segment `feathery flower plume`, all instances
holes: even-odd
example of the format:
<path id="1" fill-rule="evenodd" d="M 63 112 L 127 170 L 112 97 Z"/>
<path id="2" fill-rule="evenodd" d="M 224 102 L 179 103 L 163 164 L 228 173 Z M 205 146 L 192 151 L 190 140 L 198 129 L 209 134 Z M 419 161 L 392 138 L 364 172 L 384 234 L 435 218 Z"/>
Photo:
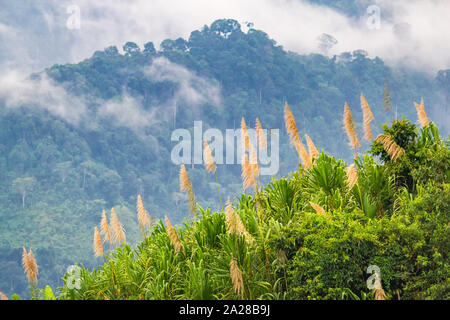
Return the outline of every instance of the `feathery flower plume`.
<path id="1" fill-rule="evenodd" d="M 312 166 L 312 160 L 305 147 L 300 139 L 299 139 L 295 145 L 297 151 L 300 159 L 303 165 L 306 170 L 310 169 Z"/>
<path id="2" fill-rule="evenodd" d="M 374 117 L 367 101 L 362 92 L 361 94 L 361 106 L 363 113 L 364 133 L 365 131 L 364 139 L 371 141 L 373 140 L 373 137 L 370 125 L 370 122 L 374 120 Z"/>
<path id="3" fill-rule="evenodd" d="M 190 184 L 188 190 L 188 199 L 191 211 L 193 215 L 194 216 L 195 216 L 195 212 L 197 211 L 195 195 L 192 185 L 193 184 Z"/>
<path id="4" fill-rule="evenodd" d="M 126 242 L 126 238 L 125 231 L 122 224 L 120 223 L 118 219 L 117 214 L 114 208 L 112 208 L 111 211 L 111 225 L 113 233 L 112 237 L 114 242 L 119 244 L 123 242 Z"/>
<path id="5" fill-rule="evenodd" d="M 385 134 L 380 134 L 376 139 L 376 141 L 382 144 L 385 150 L 389 155 L 390 156 L 392 161 L 395 161 L 401 157 L 405 152 L 406 151 L 395 143 L 395 142 L 389 135 Z"/>
<path id="6" fill-rule="evenodd" d="M 183 245 L 180 241 L 177 234 L 168 217 L 166 216 L 165 215 L 165 220 L 167 231 L 170 241 L 173 246 L 176 253 L 178 254 L 181 249 L 185 250 Z"/>
<path id="7" fill-rule="evenodd" d="M 244 152 L 249 150 L 250 142 L 250 138 L 249 140 L 247 125 L 246 125 L 244 117 L 242 117 L 241 124 L 241 139 L 242 147 Z"/>
<path id="8" fill-rule="evenodd" d="M 260 171 L 258 163 L 257 154 L 257 153 L 253 145 L 250 145 L 250 164 L 252 169 L 253 175 L 255 178 L 259 176 L 260 175 Z"/>
<path id="9" fill-rule="evenodd" d="M 258 141 L 258 146 L 260 150 L 263 150 L 267 148 L 267 141 L 265 136 L 264 133 L 262 125 L 259 119 L 257 117 L 256 120 L 256 133 Z"/>
<path id="10" fill-rule="evenodd" d="M 387 297 L 384 290 L 382 289 L 384 288 L 379 288 L 381 289 L 375 289 L 375 300 L 386 300 L 387 298 Z"/>
<path id="11" fill-rule="evenodd" d="M 238 265 L 236 260 L 235 260 L 232 255 L 230 263 L 230 274 L 232 281 L 235 294 L 236 292 L 239 296 L 240 295 L 245 292 L 244 291 L 244 285 L 243 280 L 242 273 Z"/>
<path id="12" fill-rule="evenodd" d="M 230 234 L 244 235 L 247 239 L 251 241 L 253 240 L 251 236 L 246 229 L 242 222 L 242 221 L 239 216 L 233 208 L 229 198 L 228 199 L 226 205 L 225 211 L 226 219 L 226 223 L 227 229 Z"/>
<path id="13" fill-rule="evenodd" d="M 182 163 L 180 167 L 180 191 L 184 191 L 189 189 L 190 183 L 184 163 Z"/>
<path id="14" fill-rule="evenodd" d="M 288 133 L 290 137 L 291 144 L 293 144 L 297 151 L 300 159 L 303 164 L 303 166 L 307 169 L 311 168 L 312 164 L 311 159 L 306 150 L 300 138 L 298 128 L 296 124 L 295 119 L 289 107 L 288 103 L 286 103 L 284 113 L 285 123 Z"/>
<path id="15" fill-rule="evenodd" d="M 93 244 L 95 256 L 97 257 L 102 256 L 104 252 L 103 249 L 102 241 L 100 233 L 97 227 L 95 227 L 94 232 L 94 240 Z"/>
<path id="16" fill-rule="evenodd" d="M 326 212 L 323 207 L 318 204 L 315 203 L 310 201 L 309 203 L 314 210 L 315 210 L 317 214 L 326 215 Z"/>
<path id="17" fill-rule="evenodd" d="M 5 294 L 1 291 L 0 292 L 0 300 L 9 300 Z"/>
<path id="18" fill-rule="evenodd" d="M 204 155 L 205 167 L 208 173 L 213 172 L 215 175 L 217 167 L 214 162 L 214 159 L 210 148 L 208 143 L 205 139 L 204 142 Z M 216 177 L 216 182 L 217 182 L 219 198 L 222 210 L 223 210 L 223 207 L 220 192 L 220 185 L 218 181 L 217 174 Z M 196 208 L 194 204 L 194 206 L 190 205 L 194 211 Z"/>
<path id="19" fill-rule="evenodd" d="M 370 126 L 370 122 L 364 120 L 364 124 L 363 122 L 364 128 L 364 139 L 368 141 L 372 141 L 373 140 L 373 136 L 372 131 Z"/>
<path id="20" fill-rule="evenodd" d="M 147 211 L 144 207 L 141 195 L 139 194 L 137 198 L 137 207 L 138 219 L 139 227 L 142 233 L 144 233 L 146 227 L 150 229 L 151 224 L 151 220 Z"/>
<path id="21" fill-rule="evenodd" d="M 182 163 L 180 169 L 180 189 L 181 191 L 185 191 L 185 189 L 188 193 L 189 204 L 190 204 L 192 214 L 195 215 L 196 209 L 196 205 L 195 196 L 192 184 L 189 178 L 188 177 L 186 169 L 184 163 Z"/>
<path id="22" fill-rule="evenodd" d="M 349 106 L 347 102 L 345 102 L 344 111 L 344 120 L 343 118 L 344 127 L 348 136 L 350 143 L 349 143 L 351 147 L 355 149 L 361 146 L 361 145 L 357 137 L 355 129 L 353 120 Z"/>
<path id="23" fill-rule="evenodd" d="M 244 154 L 243 160 L 242 163 L 242 171 L 241 175 L 243 180 L 243 186 L 244 190 L 252 186 L 256 186 L 256 180 L 254 176 L 252 168 L 249 162 L 249 160 L 247 154 Z"/>
<path id="24" fill-rule="evenodd" d="M 286 101 L 284 113 L 285 124 L 287 129 L 288 135 L 289 133 L 291 143 L 295 146 L 297 146 L 296 145 L 300 139 L 298 128 L 296 124 L 295 119 L 293 115 L 287 102 Z"/>
<path id="25" fill-rule="evenodd" d="M 310 157 L 313 158 L 318 158 L 319 154 L 319 153 L 315 145 L 312 140 L 309 136 L 310 135 L 305 134 L 305 136 L 309 152 Z"/>
<path id="26" fill-rule="evenodd" d="M 380 279 L 377 278 L 374 286 L 373 290 L 375 294 L 375 300 L 386 300 L 387 298 L 387 294 L 386 296 L 384 289 L 383 291 L 382 285 Z"/>
<path id="27" fill-rule="evenodd" d="M 31 284 L 36 285 L 39 272 L 35 257 L 34 256 L 31 249 L 28 253 L 24 247 L 23 249 L 22 262 L 24 269 L 24 271 L 28 279 Z"/>
<path id="28" fill-rule="evenodd" d="M 361 103 L 361 107 L 363 111 L 364 114 L 365 112 L 367 118 L 369 121 L 373 121 L 374 119 L 374 117 L 370 107 L 363 93 L 362 92 L 360 97 Z"/>
<path id="29" fill-rule="evenodd" d="M 101 232 L 104 236 L 105 241 L 108 241 L 111 245 L 112 241 L 111 235 L 110 231 L 106 215 L 105 210 L 103 210 L 102 213 L 102 217 L 100 225 L 101 229 Z"/>
<path id="30" fill-rule="evenodd" d="M 203 153 L 205 164 L 206 169 L 208 173 L 215 173 L 217 168 L 214 162 L 214 158 L 213 157 L 212 152 L 207 141 L 205 139 L 204 141 L 204 153 Z"/>
<path id="31" fill-rule="evenodd" d="M 423 128 L 424 127 L 428 125 L 430 121 L 429 120 L 425 111 L 424 100 L 422 97 L 420 105 L 415 102 L 414 103 L 417 113 L 419 121 L 419 122 Z"/>
<path id="32" fill-rule="evenodd" d="M 351 164 L 346 170 L 347 175 L 347 179 L 346 181 L 349 188 L 350 189 L 354 188 L 353 187 L 356 183 L 358 178 L 357 171 L 354 164 Z"/>

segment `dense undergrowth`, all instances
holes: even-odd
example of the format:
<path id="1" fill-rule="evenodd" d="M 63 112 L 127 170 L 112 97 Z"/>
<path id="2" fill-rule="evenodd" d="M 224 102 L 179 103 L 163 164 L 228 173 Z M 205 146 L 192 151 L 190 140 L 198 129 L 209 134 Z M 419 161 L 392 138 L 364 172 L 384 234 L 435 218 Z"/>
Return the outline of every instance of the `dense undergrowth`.
<path id="1" fill-rule="evenodd" d="M 127 244 L 105 256 L 106 263 L 97 270 L 90 271 L 83 269 L 81 276 L 81 287 L 77 290 L 62 288 L 60 298 L 65 299 L 335 299 L 373 299 L 375 291 L 367 288 L 368 266 L 379 266 L 382 286 L 388 299 L 450 299 L 449 259 L 450 167 L 449 140 L 442 141 L 435 126 L 431 123 L 418 132 L 415 126 L 404 120 L 394 121 L 391 127 L 385 126 L 384 130 L 406 151 L 405 156 L 394 163 L 376 141 L 372 144 L 372 155 L 364 154 L 355 158 L 358 176 L 357 182 L 349 189 L 345 163 L 323 153 L 313 161 L 313 167 L 309 170 L 300 169 L 288 178 L 275 180 L 252 196 L 243 194 L 234 207 L 248 233 L 244 235 L 228 233 L 226 213 L 200 209 L 199 216 L 191 221 L 186 220 L 177 231 L 184 249 L 176 254 L 163 222 L 156 224 L 134 251 Z M 243 287 L 236 286 L 230 275 L 230 263 L 235 260 L 242 275 Z M 320 205 L 325 212 L 316 212 L 311 203 Z M 373 158 L 378 155 L 384 161 L 380 165 Z"/>
<path id="2" fill-rule="evenodd" d="M 253 194 L 245 194 L 228 205 L 226 210 L 217 212 L 199 207 L 194 217 L 185 220 L 176 230 L 175 241 L 172 227 L 160 221 L 147 230 L 143 239 L 134 249 L 125 244 L 104 254 L 105 263 L 93 271 L 82 267 L 78 283 L 74 286 L 72 274 L 66 274 L 63 280 L 64 284 L 58 291 L 58 299 L 321 299 L 450 299 L 449 257 L 450 169 L 449 139 L 441 140 L 436 126 L 431 123 L 419 129 L 406 119 L 393 121 L 391 126 L 384 125 L 383 130 L 405 153 L 394 162 L 378 140 L 374 140 L 370 151 L 355 156 L 354 163 L 358 178 L 351 183 L 347 163 L 323 153 L 312 159 L 313 165 L 309 170 L 301 167 L 286 178 L 271 181 L 267 186 L 257 186 Z M 371 275 L 369 266 L 379 267 L 381 287 L 369 287 Z M 54 298 L 48 286 L 45 290 L 34 289 L 33 298 Z M 177 248 L 174 241 L 181 245 Z"/>

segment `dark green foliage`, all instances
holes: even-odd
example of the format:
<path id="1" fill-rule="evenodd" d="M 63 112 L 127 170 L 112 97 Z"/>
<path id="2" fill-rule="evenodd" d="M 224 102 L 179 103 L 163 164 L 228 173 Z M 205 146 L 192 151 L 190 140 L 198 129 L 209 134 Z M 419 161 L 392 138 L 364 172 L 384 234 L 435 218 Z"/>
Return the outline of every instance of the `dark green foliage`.
<path id="1" fill-rule="evenodd" d="M 393 163 L 380 142 L 374 142 L 370 151 L 374 156 L 379 156 L 381 160 L 385 163 L 390 174 L 395 174 L 397 178 L 395 182 L 397 186 L 404 186 L 411 190 L 415 187 L 415 182 L 420 182 L 424 183 L 428 179 L 432 179 L 439 182 L 443 182 L 450 177 L 450 169 L 448 163 L 450 155 L 448 151 L 448 146 L 444 145 L 439 136 L 439 131 L 435 124 L 431 123 L 425 127 L 420 129 L 419 135 L 417 128 L 407 120 L 403 119 L 393 121 L 391 128 L 384 124 L 383 129 L 384 133 L 388 134 L 397 144 L 405 150 L 405 155 Z"/>
<path id="2" fill-rule="evenodd" d="M 346 182 L 345 163 L 341 160 L 337 160 L 333 157 L 329 156 L 322 152 L 314 163 L 313 168 L 304 173 L 304 179 L 301 179 L 302 182 L 302 186 L 307 194 L 311 196 L 311 201 L 316 202 L 319 204 L 324 205 L 331 210 L 343 207 L 342 206 L 342 192 L 340 192 L 346 188 Z"/>
<path id="3" fill-rule="evenodd" d="M 280 221 L 287 222 L 292 218 L 293 213 L 298 209 L 296 199 L 299 196 L 295 192 L 292 181 L 289 181 L 284 178 L 278 179 L 280 180 L 270 182 L 265 189 L 266 192 L 271 194 L 271 197 L 266 197 L 266 205 L 267 209 L 270 209 L 270 215 Z"/>
<path id="4" fill-rule="evenodd" d="M 360 208 L 364 211 L 366 215 L 372 218 L 376 215 L 380 216 L 390 213 L 392 208 L 394 195 L 395 191 L 394 186 L 394 180 L 393 176 L 389 175 L 387 168 L 375 162 L 373 158 L 368 155 L 364 155 L 362 158 L 358 156 L 356 163 L 358 170 L 358 183 L 352 188 L 352 192 Z"/>

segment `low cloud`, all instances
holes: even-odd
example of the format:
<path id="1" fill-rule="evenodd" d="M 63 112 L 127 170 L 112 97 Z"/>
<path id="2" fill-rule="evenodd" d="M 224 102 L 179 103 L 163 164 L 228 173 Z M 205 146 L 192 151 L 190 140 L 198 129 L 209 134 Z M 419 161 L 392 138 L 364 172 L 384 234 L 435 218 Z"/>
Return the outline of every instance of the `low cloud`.
<path id="1" fill-rule="evenodd" d="M 71 95 L 62 87 L 58 85 L 51 79 L 43 74 L 39 80 L 33 80 L 16 71 L 12 71 L 0 77 L 0 99 L 7 108 L 28 107 L 35 107 L 43 109 L 60 118 L 74 125 L 78 124 L 86 112 L 87 108 L 85 103 L 82 99 Z"/>
<path id="2" fill-rule="evenodd" d="M 17 71 L 11 71 L 0 77 L 0 106 L 3 105 L 7 108 L 15 108 L 22 107 L 43 109 L 55 116 L 73 125 L 78 125 L 82 122 L 86 122 L 91 128 L 93 119 L 110 119 L 114 125 L 126 127 L 139 134 L 143 133 L 144 129 L 164 120 L 168 120 L 174 111 L 173 107 L 179 105 L 187 106 L 196 109 L 205 104 L 220 107 L 220 89 L 214 80 L 208 80 L 198 76 L 189 70 L 164 58 L 156 58 L 151 65 L 144 70 L 146 77 L 153 82 L 171 81 L 177 85 L 177 89 L 169 100 L 158 106 L 144 107 L 142 97 L 130 96 L 125 90 L 121 96 L 109 100 L 93 99 L 89 100 L 82 96 L 75 96 L 71 94 L 61 85 L 55 82 L 44 73 L 37 79 L 32 79 Z M 88 103 L 97 105 L 95 108 L 89 108 Z"/>
<path id="3" fill-rule="evenodd" d="M 142 102 L 136 98 L 132 97 L 127 94 L 124 94 L 119 101 L 110 101 L 101 102 L 98 112 L 100 117 L 112 117 L 115 124 L 119 126 L 127 127 L 138 133 L 140 133 L 144 128 L 149 127 L 157 122 L 155 115 L 157 108 L 154 108 L 149 111 L 144 110 L 142 106 Z"/>
<path id="4" fill-rule="evenodd" d="M 157 82 L 168 81 L 176 83 L 178 85 L 178 89 L 174 96 L 175 102 L 181 101 L 193 105 L 198 105 L 208 103 L 217 106 L 220 104 L 220 89 L 216 80 L 208 80 L 198 76 L 184 67 L 171 62 L 164 57 L 155 59 L 150 67 L 146 69 L 145 73 L 150 80 Z"/>
<path id="5" fill-rule="evenodd" d="M 243 25 L 248 21 L 254 23 L 254 28 L 262 30 L 287 49 L 304 54 L 322 51 L 317 38 L 323 34 L 330 34 L 338 41 L 327 53 L 331 55 L 361 49 L 368 51 L 370 56 L 378 56 L 392 64 L 399 64 L 432 73 L 440 69 L 450 68 L 450 18 L 450 6 L 447 0 L 355 0 L 360 11 L 358 15 L 350 17 L 337 10 L 302 0 L 230 0 L 224 1 L 192 0 L 188 2 L 181 0 L 111 0 L 99 1 L 77 0 L 45 0 L 27 5 L 36 7 L 34 11 L 19 11 L 8 1 L 0 0 L 6 11 L 13 11 L 16 23 L 8 25 L 0 20 L 0 38 L 9 54 L 3 54 L 9 60 L 8 65 L 18 64 L 43 67 L 53 63 L 77 62 L 92 55 L 94 51 L 113 45 L 121 46 L 129 40 L 141 45 L 152 40 L 157 47 L 165 38 L 189 37 L 191 31 L 199 29 L 217 19 L 230 18 L 237 20 Z M 80 29 L 67 28 L 68 21 L 74 18 L 73 11 L 66 11 L 71 6 L 79 7 Z M 377 14 L 369 10 L 370 5 L 376 5 L 380 10 L 380 28 L 367 27 Z M 21 37 L 12 37 L 6 29 L 13 30 Z M 0 66 L 6 61 L 0 61 Z"/>

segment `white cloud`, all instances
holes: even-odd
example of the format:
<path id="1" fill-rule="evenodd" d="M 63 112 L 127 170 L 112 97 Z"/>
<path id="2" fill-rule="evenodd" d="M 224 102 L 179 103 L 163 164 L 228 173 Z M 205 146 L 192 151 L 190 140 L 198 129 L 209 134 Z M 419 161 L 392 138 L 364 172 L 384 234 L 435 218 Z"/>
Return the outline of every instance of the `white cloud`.
<path id="1" fill-rule="evenodd" d="M 139 135 L 143 133 L 144 129 L 164 120 L 169 120 L 172 115 L 174 106 L 182 104 L 193 108 L 197 108 L 206 103 L 218 107 L 220 103 L 220 89 L 215 81 L 211 81 L 198 76 L 182 66 L 175 64 L 164 58 L 156 58 L 151 65 L 144 70 L 146 77 L 153 82 L 169 81 L 175 83 L 178 87 L 173 96 L 161 106 L 153 106 L 145 108 L 140 98 L 130 96 L 125 90 L 121 97 L 108 100 L 95 99 L 96 108 L 88 108 L 86 98 L 72 95 L 62 86 L 56 83 L 42 72 L 40 79 L 33 80 L 17 71 L 7 72 L 0 77 L 0 105 L 4 104 L 6 108 L 29 107 L 42 108 L 54 115 L 74 125 L 78 125 L 82 120 L 92 127 L 94 119 L 103 118 L 113 119 L 112 124 L 129 128 Z M 91 114 L 96 110 L 96 114 Z"/>
<path id="2" fill-rule="evenodd" d="M 16 71 L 11 71 L 0 77 L 0 101 L 3 101 L 7 108 L 12 108 L 24 106 L 29 107 L 38 107 L 47 110 L 52 114 L 72 124 L 78 124 L 82 117 L 86 112 L 87 108 L 83 100 L 68 94 L 64 88 L 56 84 L 44 74 L 39 80 L 33 80 Z"/>
<path id="3" fill-rule="evenodd" d="M 221 18 L 232 18 L 242 23 L 246 21 L 253 22 L 255 28 L 266 32 L 286 49 L 305 54 L 319 51 L 317 37 L 324 33 L 333 35 L 339 42 L 328 52 L 332 54 L 360 49 L 368 51 L 371 56 L 378 56 L 392 64 L 403 64 L 432 73 L 440 69 L 450 68 L 450 18 L 450 6 L 448 0 L 354 0 L 360 3 L 374 3 L 381 8 L 381 29 L 371 31 L 367 26 L 368 15 L 363 11 L 359 19 L 348 17 L 337 11 L 323 6 L 313 5 L 302 0 L 233 0 L 221 1 L 199 0 L 109 0 L 99 1 L 77 0 L 44 0 L 31 4 L 37 8 L 32 15 L 41 15 L 37 18 L 32 16 L 16 17 L 17 24 L 7 26 L 0 20 L 0 39 L 5 44 L 1 49 L 10 51 L 5 57 L 11 60 L 8 64 L 22 67 L 33 66 L 33 70 L 55 63 L 76 62 L 91 56 L 95 50 L 101 50 L 110 45 L 122 46 L 126 41 L 132 41 L 141 46 L 148 41 L 153 41 L 157 47 L 163 39 L 180 37 L 189 38 L 190 32 Z M 70 16 L 67 12 L 67 7 L 75 5 L 80 7 L 81 29 L 69 29 L 66 25 Z M 397 25 L 409 26 L 409 31 L 400 35 L 395 30 Z M 12 10 L 6 2 L 6 10 Z M 0 61 L 0 66 L 5 65 L 5 61 Z"/>
<path id="4" fill-rule="evenodd" d="M 141 101 L 126 94 L 124 94 L 119 101 L 113 101 L 111 100 L 102 102 L 98 112 L 101 117 L 113 117 L 113 122 L 117 125 L 127 127 L 136 132 L 141 132 L 145 127 L 149 127 L 157 122 L 155 115 L 157 109 L 155 108 L 149 111 L 143 109 Z"/>
<path id="5" fill-rule="evenodd" d="M 78 4 L 81 10 L 82 28 L 76 34 L 76 46 L 72 47 L 72 60 L 77 61 L 90 55 L 94 50 L 103 48 L 109 45 L 121 45 L 128 41 L 133 41 L 141 45 L 151 40 L 157 45 L 166 38 L 189 37 L 190 32 L 221 18 L 232 18 L 241 22 L 250 21 L 254 23 L 255 28 L 263 30 L 287 49 L 301 53 L 318 52 L 317 37 L 324 33 L 332 34 L 339 42 L 329 54 L 362 49 L 368 51 L 371 56 L 379 56 L 391 63 L 401 63 L 430 72 L 435 72 L 439 69 L 450 68 L 450 18 L 450 6 L 447 0 L 424 1 L 420 0 L 399 0 L 394 2 L 385 0 L 374 1 L 381 9 L 381 29 L 371 31 L 367 26 L 368 15 L 363 16 L 357 21 L 329 8 L 294 0 L 232 0 L 222 1 L 192 0 L 188 2 L 181 0 L 159 0 L 95 1 L 80 0 L 71 2 Z M 394 26 L 401 23 L 410 25 L 409 37 L 396 35 Z"/>

